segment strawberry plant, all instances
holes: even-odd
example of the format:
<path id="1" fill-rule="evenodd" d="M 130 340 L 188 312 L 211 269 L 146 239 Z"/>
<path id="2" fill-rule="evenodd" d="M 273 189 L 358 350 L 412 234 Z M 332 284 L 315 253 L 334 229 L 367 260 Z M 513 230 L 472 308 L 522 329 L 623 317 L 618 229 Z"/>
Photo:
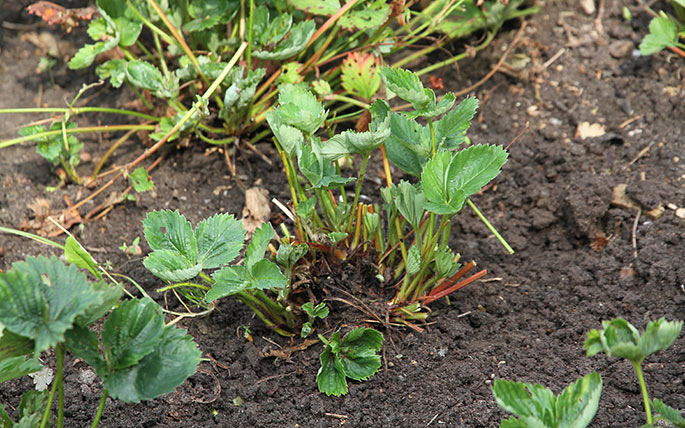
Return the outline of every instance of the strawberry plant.
<path id="1" fill-rule="evenodd" d="M 1 382 L 38 371 L 42 368 L 37 358 L 44 352 L 53 348 L 57 361 L 56 373 L 51 389 L 43 392 L 31 391 L 24 394 L 19 410 L 19 421 L 15 424 L 4 409 L 0 407 L 0 420 L 4 426 L 22 426 L 41 427 L 52 426 L 55 418 L 51 415 L 53 399 L 58 396 L 56 427 L 64 425 L 64 355 L 69 351 L 89 364 L 104 383 L 103 394 L 92 425 L 97 426 L 108 396 L 127 402 L 136 402 L 155 398 L 172 391 L 195 371 L 200 361 L 200 352 L 190 336 L 182 329 L 164 324 L 164 316 L 160 307 L 149 298 L 131 299 L 119 304 L 123 288 L 119 285 L 106 282 L 96 270 L 94 261 L 71 237 L 65 249 L 66 257 L 78 263 L 66 265 L 56 258 L 30 257 L 22 262 L 14 263 L 9 271 L 0 274 L 0 352 Z M 96 273 L 97 282 L 90 282 L 84 273 L 78 270 L 75 264 L 81 265 Z M 90 328 L 94 322 L 104 317 L 109 312 L 100 334 Z"/>
<path id="2" fill-rule="evenodd" d="M 604 351 L 609 356 L 623 358 L 629 361 L 633 366 L 637 375 L 644 402 L 647 426 L 652 426 L 654 422 L 648 393 L 642 370 L 642 363 L 650 354 L 669 348 L 680 334 L 683 325 L 682 321 L 667 321 L 663 318 L 648 323 L 645 331 L 641 334 L 633 325 L 621 318 L 617 318 L 610 321 L 602 321 L 603 330 L 591 330 L 585 343 L 588 357 Z M 678 426 L 682 426 L 683 420 L 675 409 L 671 408 L 661 401 L 655 399 L 655 406 L 662 419 L 672 422 Z"/>
<path id="3" fill-rule="evenodd" d="M 285 169 L 293 202 L 296 241 L 307 244 L 312 249 L 342 260 L 355 253 L 374 253 L 382 277 L 400 281 L 399 291 L 393 300 L 398 322 L 426 317 L 420 312 L 421 306 L 443 297 L 481 277 L 483 272 L 461 280 L 475 264 L 471 263 L 460 269 L 457 256 L 448 246 L 450 220 L 467 204 L 477 212 L 495 234 L 499 236 L 468 198 L 497 176 L 507 157 L 507 152 L 498 146 L 476 145 L 459 150 L 477 106 L 476 99 L 467 98 L 455 107 L 456 97 L 450 93 L 438 100 L 434 92 L 424 87 L 416 74 L 402 69 L 380 68 L 380 75 L 386 90 L 411 103 L 413 110 L 401 113 L 392 112 L 387 102 L 378 99 L 369 108 L 371 119 L 368 130 L 360 132 L 349 130 L 332 136 L 325 142 L 315 134 L 327 121 L 328 112 L 315 95 L 302 86 L 285 84 L 279 90 L 278 106 L 266 115 Z M 385 223 L 381 222 L 380 207 L 359 202 L 365 173 L 373 151 L 382 153 L 388 187 L 380 191 L 385 203 Z M 337 160 L 352 156 L 362 157 L 358 172 L 352 177 L 343 176 Z M 388 162 L 420 180 L 417 185 L 403 180 L 393 185 Z M 346 185 L 355 183 L 352 200 L 348 199 Z M 427 127 L 416 120 L 420 117 L 426 119 Z"/>
<path id="4" fill-rule="evenodd" d="M 685 58 L 685 0 L 671 0 L 671 4 L 675 13 L 675 16 L 667 14 L 662 10 L 658 14 L 647 8 L 654 16 L 649 25 L 649 32 L 644 38 L 640 44 L 639 48 L 642 55 L 651 55 L 659 52 L 667 48 Z"/>
<path id="5" fill-rule="evenodd" d="M 584 428 L 588 426 L 594 417 L 597 411 L 602 389 L 602 378 L 597 372 L 587 375 L 568 386 L 557 397 L 547 388 L 538 384 L 531 384 L 499 379 L 494 382 L 492 391 L 499 406 L 516 416 L 501 422 L 500 428 L 542 427 L 547 428 Z"/>
<path id="6" fill-rule="evenodd" d="M 321 366 L 317 374 L 317 382 L 320 392 L 330 395 L 340 396 L 348 393 L 347 378 L 358 381 L 366 380 L 380 369 L 380 356 L 376 354 L 382 348 L 383 338 L 381 333 L 373 329 L 367 328 L 356 328 L 348 333 L 342 340 L 339 332 L 333 333 L 329 340 L 319 334 L 319 339 L 325 344 L 325 348 L 320 357 Z"/>

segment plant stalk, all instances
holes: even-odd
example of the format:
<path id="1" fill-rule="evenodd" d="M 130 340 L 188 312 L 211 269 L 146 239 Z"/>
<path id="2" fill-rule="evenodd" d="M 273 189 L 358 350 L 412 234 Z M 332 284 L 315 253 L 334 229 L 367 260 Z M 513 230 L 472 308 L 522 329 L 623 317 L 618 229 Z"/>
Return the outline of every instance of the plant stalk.
<path id="1" fill-rule="evenodd" d="M 652 416 L 648 393 L 644 379 L 643 372 L 641 368 L 641 364 L 643 360 L 642 359 L 635 362 L 631 361 L 638 377 L 643 398 L 645 408 L 647 425 L 653 425 Z"/>
<path id="2" fill-rule="evenodd" d="M 97 428 L 98 425 L 102 415 L 106 402 L 106 400 L 108 396 L 108 391 L 105 389 L 103 389 L 97 412 L 91 425 L 91 428 Z"/>

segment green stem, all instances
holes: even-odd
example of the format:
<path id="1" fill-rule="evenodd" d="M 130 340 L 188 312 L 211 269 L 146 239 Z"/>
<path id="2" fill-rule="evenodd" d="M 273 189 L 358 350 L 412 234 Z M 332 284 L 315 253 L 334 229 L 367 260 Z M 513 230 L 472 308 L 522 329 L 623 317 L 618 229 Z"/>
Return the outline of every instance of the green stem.
<path id="1" fill-rule="evenodd" d="M 641 389 L 643 397 L 646 415 L 647 425 L 652 425 L 652 416 L 648 393 L 641 368 L 642 359 L 636 362 L 631 361 L 634 367 L 637 374 Z"/>
<path id="2" fill-rule="evenodd" d="M 137 117 L 144 119 L 159 122 L 160 118 L 135 111 L 121 109 L 102 107 L 79 107 L 75 108 L 20 108 L 0 109 L 0 114 L 22 113 L 69 113 L 73 116 L 83 113 L 89 113 L 93 112 L 119 114 Z"/>
<path id="3" fill-rule="evenodd" d="M 364 157 L 360 170 L 359 177 L 357 181 L 357 187 L 356 185 L 355 195 L 351 209 L 351 213 L 347 226 L 348 231 L 353 223 L 355 217 L 354 213 L 356 213 L 356 208 L 358 203 L 365 171 L 367 167 L 368 161 L 370 157 L 370 153 Z"/>
<path id="4" fill-rule="evenodd" d="M 57 371 L 56 380 L 55 380 L 58 384 L 58 411 L 57 428 L 63 428 L 64 414 L 64 394 L 63 373 L 64 353 L 65 353 L 63 345 L 59 344 L 55 348 L 57 359 Z"/>
<path id="5" fill-rule="evenodd" d="M 481 220 L 491 232 L 499 241 L 502 244 L 509 254 L 515 254 L 513 249 L 492 225 L 484 216 L 470 199 L 467 199 L 466 202 L 473 210 Z"/>
<path id="6" fill-rule="evenodd" d="M 47 425 L 55 395 L 58 388 L 62 385 L 64 349 L 60 343 L 55 347 L 55 351 L 57 359 L 57 372 L 56 376 L 53 381 L 53 385 L 49 394 L 48 401 L 41 421 L 40 428 L 45 428 Z M 63 408 L 57 412 L 62 412 L 63 417 Z"/>
<path id="7" fill-rule="evenodd" d="M 22 231 L 4 227 L 0 226 L 0 231 L 5 233 L 12 234 L 26 238 L 32 239 L 44 244 L 50 245 L 58 248 L 64 251 L 64 246 L 49 239 L 44 237 L 27 232 Z"/>
<path id="8" fill-rule="evenodd" d="M 165 292 L 174 289 L 183 287 L 187 287 L 196 288 L 206 291 L 210 290 L 210 287 L 203 285 L 195 283 L 187 282 L 180 282 L 163 287 L 156 290 L 158 292 Z"/>
<path id="9" fill-rule="evenodd" d="M 433 121 L 431 118 L 427 118 L 428 123 L 430 132 L 431 144 L 431 157 L 432 159 L 435 155 L 436 151 L 436 143 L 434 125 Z"/>
<path id="10" fill-rule="evenodd" d="M 254 17 L 254 0 L 250 0 L 250 15 L 248 24 L 247 35 L 247 41 L 248 45 L 245 58 L 246 60 L 246 69 L 249 70 L 251 69 L 251 57 L 252 49 Z"/>
<path id="11" fill-rule="evenodd" d="M 97 428 L 98 425 L 105 407 L 106 401 L 108 395 L 108 391 L 104 388 L 102 394 L 99 404 L 97 412 L 91 425 L 91 428 Z"/>
<path id="12" fill-rule="evenodd" d="M 347 103 L 365 109 L 369 109 L 370 105 L 356 99 L 342 95 L 334 94 L 333 95 L 329 95 L 325 97 L 325 101 L 337 101 Z"/>
<path id="13" fill-rule="evenodd" d="M 84 127 L 76 128 L 66 129 L 66 134 L 71 134 L 95 132 L 105 132 L 135 130 L 155 130 L 155 125 L 105 125 L 103 126 Z M 24 142 L 34 140 L 43 137 L 45 137 L 62 134 L 62 130 L 52 130 L 8 140 L 0 141 L 0 149 Z"/>

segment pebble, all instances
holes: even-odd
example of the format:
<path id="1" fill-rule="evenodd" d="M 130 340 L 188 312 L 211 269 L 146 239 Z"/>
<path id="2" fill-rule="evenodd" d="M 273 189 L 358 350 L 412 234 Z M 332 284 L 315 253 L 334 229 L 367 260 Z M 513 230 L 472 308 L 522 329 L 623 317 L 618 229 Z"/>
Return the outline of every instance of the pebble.
<path id="1" fill-rule="evenodd" d="M 685 208 L 679 208 L 675 210 L 675 214 L 678 218 L 685 219 Z"/>
<path id="2" fill-rule="evenodd" d="M 585 14 L 589 16 L 594 14 L 596 10 L 594 0 L 580 0 L 579 2 L 582 9 Z"/>
<path id="3" fill-rule="evenodd" d="M 608 47 L 609 52 L 612 57 L 619 59 L 629 56 L 631 54 L 635 47 L 632 41 L 628 40 L 619 40 L 611 43 Z"/>

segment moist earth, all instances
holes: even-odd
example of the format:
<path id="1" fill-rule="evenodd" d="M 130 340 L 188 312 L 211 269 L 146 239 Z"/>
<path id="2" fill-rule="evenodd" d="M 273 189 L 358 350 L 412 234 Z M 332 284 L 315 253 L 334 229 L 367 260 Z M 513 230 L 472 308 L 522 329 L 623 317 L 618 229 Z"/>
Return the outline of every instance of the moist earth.
<path id="1" fill-rule="evenodd" d="M 472 199 L 517 251 L 509 256 L 472 212 L 465 208 L 455 221 L 451 243 L 463 257 L 488 270 L 488 277 L 431 306 L 433 313 L 422 333 L 400 328 L 384 329 L 383 366 L 367 383 L 351 382 L 348 396 L 330 397 L 318 393 L 315 380 L 322 344 L 316 344 L 285 359 L 263 356 L 271 350 L 292 344 L 272 332 L 238 302 L 225 298 L 208 318 L 182 320 L 207 359 L 198 372 L 173 393 L 148 402 L 128 404 L 108 399 L 100 427 L 416 427 L 420 426 L 495 427 L 507 414 L 497 406 L 490 390 L 493 380 L 503 378 L 547 385 L 556 393 L 590 371 L 600 371 L 605 385 L 593 427 L 638 427 L 644 423 L 644 410 L 636 376 L 628 362 L 599 355 L 587 359 L 582 345 L 588 332 L 608 319 L 622 316 L 641 329 L 654 318 L 685 319 L 685 219 L 676 215 L 685 204 L 684 59 L 668 52 L 642 58 L 635 52 L 650 19 L 632 1 L 600 0 L 598 11 L 588 16 L 575 1 L 539 1 L 541 12 L 529 19 L 511 55 L 492 77 L 470 93 L 482 102 L 469 134 L 473 143 L 511 144 L 509 161 L 493 185 Z M 113 270 L 134 278 L 164 306 L 179 306 L 173 297 L 153 292 L 160 283 L 142 267 L 142 255 L 128 255 L 117 248 L 142 234 L 141 220 L 152 209 L 178 209 L 194 223 L 219 211 L 240 215 L 244 201 L 243 186 L 266 188 L 271 198 L 290 199 L 270 142 L 256 147 L 275 162 L 271 165 L 251 151 L 237 151 L 237 177 L 232 177 L 222 153 L 194 140 L 183 146 L 168 148 L 160 165 L 151 173 L 156 189 L 115 207 L 102 218 L 70 229 L 100 262 L 109 261 Z M 20 11 L 19 5 L 3 5 L 2 20 L 30 25 L 16 30 L 3 25 L 0 58 L 0 107 L 63 106 L 84 83 L 97 80 L 92 71 L 74 72 L 58 62 L 52 76 L 34 73 L 42 52 L 27 40 L 27 33 L 46 31 L 67 44 L 79 39 L 48 29 Z M 15 228 L 36 215 L 29 206 L 42 197 L 56 213 L 91 192 L 75 184 L 47 192 L 60 181 L 29 144 L 2 149 L 0 164 L 0 225 Z M 650 395 L 676 408 L 685 409 L 685 335 L 670 348 L 648 358 L 643 365 Z M 70 427 L 90 427 L 103 384 L 81 360 L 66 359 L 66 421 Z M 510 23 L 487 49 L 476 57 L 433 73 L 453 92 L 469 87 L 493 69 L 520 29 L 520 23 Z M 342 288 L 373 300 L 374 275 L 353 266 L 341 266 L 342 272 L 321 272 L 317 280 L 328 298 Z M 30 255 L 58 254 L 53 248 L 3 233 L 0 237 L 0 270 Z M 333 315 L 317 327 L 324 334 L 366 324 L 368 316 L 338 301 L 328 300 Z M 30 378 L 0 384 L 0 401 L 14 417 L 22 392 L 33 387 Z M 87 175 L 118 134 L 82 137 L 91 160 L 78 168 Z M 89 105 L 122 106 L 134 99 L 128 91 L 111 92 L 104 86 L 85 93 Z M 21 126 L 47 116 L 0 115 L 0 138 L 13 138 Z M 110 162 L 121 165 L 141 153 L 141 141 L 135 138 L 118 149 Z M 621 183 L 641 210 L 612 205 L 612 192 Z M 365 194 L 377 195 L 379 165 L 370 167 Z M 80 125 L 122 121 L 101 115 L 76 118 Z M 107 193 L 80 209 L 83 217 L 106 199 Z M 623 21 L 622 6 L 633 8 L 633 21 Z M 453 42 L 454 53 L 477 39 Z M 594 137 L 584 134 L 589 124 L 603 131 Z M 661 206 L 666 210 L 656 219 L 648 211 Z M 251 329 L 253 343 L 243 338 L 244 327 Z M 446 59 L 446 55 L 423 59 L 425 63 Z M 275 209 L 271 221 L 284 221 Z"/>

